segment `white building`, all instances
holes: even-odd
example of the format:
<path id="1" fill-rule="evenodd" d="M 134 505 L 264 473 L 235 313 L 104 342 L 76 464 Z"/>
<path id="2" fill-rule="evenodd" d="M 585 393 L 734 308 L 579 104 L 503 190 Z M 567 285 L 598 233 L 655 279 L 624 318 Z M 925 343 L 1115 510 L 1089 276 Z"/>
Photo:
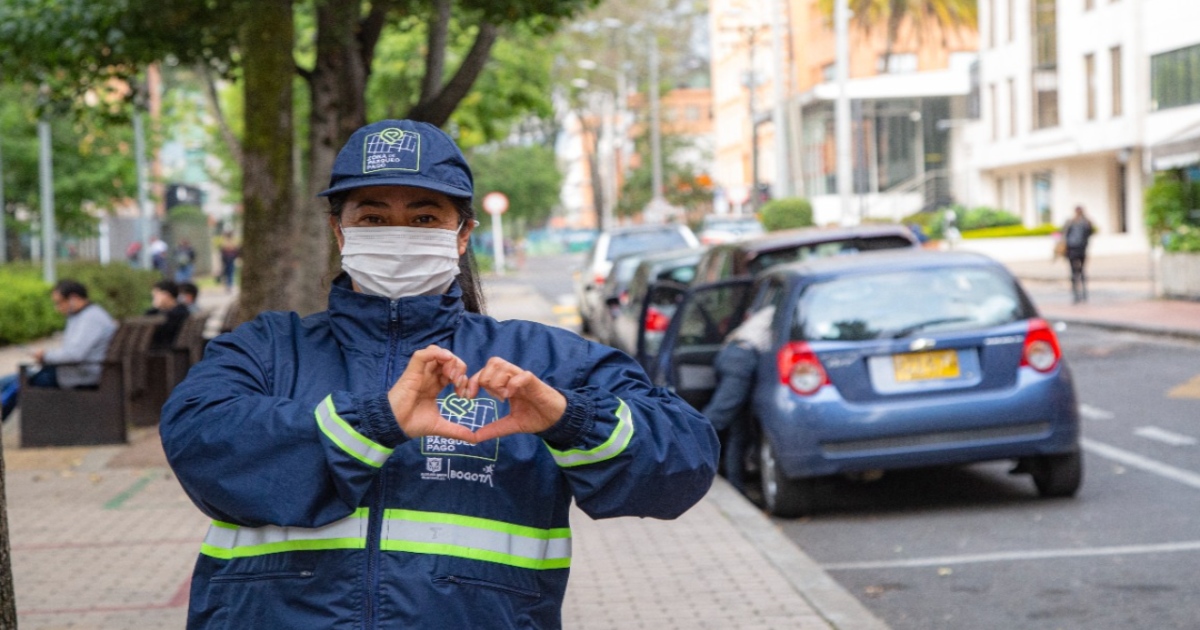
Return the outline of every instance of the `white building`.
<path id="1" fill-rule="evenodd" d="M 1145 251 L 1148 247 L 1142 216 L 1142 194 L 1156 170 L 1200 165 L 1200 28 L 1200 0 L 980 0 L 979 120 L 958 127 L 963 170 L 955 176 L 956 195 L 965 206 L 991 205 L 1019 214 L 1027 225 L 1064 222 L 1078 204 L 1087 210 L 1107 251 Z"/>

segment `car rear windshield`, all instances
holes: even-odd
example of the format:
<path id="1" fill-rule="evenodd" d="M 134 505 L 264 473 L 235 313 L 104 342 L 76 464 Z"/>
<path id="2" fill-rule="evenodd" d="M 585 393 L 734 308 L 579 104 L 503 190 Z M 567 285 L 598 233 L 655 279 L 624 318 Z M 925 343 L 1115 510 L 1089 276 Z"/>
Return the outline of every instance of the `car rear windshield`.
<path id="1" fill-rule="evenodd" d="M 774 265 L 830 256 L 850 254 L 859 252 L 914 247 L 913 241 L 898 235 L 883 235 L 874 237 L 857 237 L 840 240 L 805 244 L 783 249 L 762 252 L 749 262 L 749 271 L 753 274 Z"/>
<path id="2" fill-rule="evenodd" d="M 651 251 L 662 251 L 689 247 L 691 245 L 679 230 L 663 230 L 658 231 L 632 232 L 612 235 L 607 255 L 607 260 L 613 260 L 621 256 Z"/>
<path id="3" fill-rule="evenodd" d="M 798 340 L 835 340 L 846 341 L 899 338 L 925 334 L 991 327 L 1033 317 L 1011 276 L 999 270 L 974 267 L 947 267 L 848 276 L 812 285 L 802 293 L 792 332 L 792 338 Z"/>

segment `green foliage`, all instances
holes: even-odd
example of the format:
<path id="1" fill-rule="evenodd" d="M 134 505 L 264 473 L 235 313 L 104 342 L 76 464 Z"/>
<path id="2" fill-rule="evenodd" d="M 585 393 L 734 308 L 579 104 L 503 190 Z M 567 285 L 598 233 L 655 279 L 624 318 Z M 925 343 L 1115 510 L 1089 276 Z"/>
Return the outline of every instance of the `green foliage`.
<path id="1" fill-rule="evenodd" d="M 1043 236 L 1052 234 L 1060 228 L 1051 224 L 1045 224 L 1040 226 L 1028 228 L 1022 225 L 1015 225 L 994 227 L 963 231 L 961 233 L 962 239 L 999 238 L 1033 236 Z"/>
<path id="2" fill-rule="evenodd" d="M 60 279 L 67 278 L 77 280 L 88 288 L 90 299 L 104 307 L 114 318 L 119 319 L 141 314 L 151 307 L 151 299 L 150 292 L 153 284 L 162 277 L 154 270 L 135 269 L 122 262 L 112 263 L 105 265 L 93 262 L 72 261 L 59 264 L 57 274 Z"/>
<path id="3" fill-rule="evenodd" d="M 1021 226 L 1022 222 L 1019 217 L 1005 210 L 982 206 L 969 209 L 959 205 L 954 205 L 931 212 L 919 212 L 903 218 L 901 222 L 905 224 L 915 223 L 921 226 L 932 239 L 940 239 L 945 237 L 945 218 L 947 211 L 952 211 L 956 218 L 956 226 L 963 236 L 969 231 L 1009 226 Z M 1010 235 L 1018 235 L 1022 228 L 1015 227 Z M 1010 234 L 1002 231 L 998 234 Z"/>
<path id="4" fill-rule="evenodd" d="M 661 138 L 662 142 L 663 166 L 663 195 L 672 206 L 691 209 L 711 203 L 713 191 L 710 179 L 707 174 L 698 172 L 692 164 L 676 159 L 676 155 L 690 152 L 694 147 L 692 141 L 682 135 L 664 134 Z M 616 210 L 620 216 L 633 216 L 641 212 L 652 199 L 653 177 L 651 159 L 643 159 L 639 165 L 628 174 L 622 187 Z M 645 134 L 635 142 L 637 154 L 649 157 L 651 153 L 648 146 L 649 138 Z"/>
<path id="5" fill-rule="evenodd" d="M 814 225 L 811 204 L 806 198 L 782 198 L 769 201 L 760 208 L 759 216 L 764 228 L 769 232 Z"/>
<path id="6" fill-rule="evenodd" d="M 58 116 L 51 120 L 51 143 L 56 223 L 58 232 L 66 237 L 84 237 L 96 234 L 97 220 L 94 214 L 110 212 L 115 206 L 136 194 L 136 172 L 131 129 L 126 125 L 116 124 L 93 112 L 84 112 L 74 119 Z M 36 113 L 37 93 L 31 88 L 9 84 L 0 86 L 0 153 L 3 157 L 4 196 L 7 225 L 14 234 L 27 234 L 31 228 L 29 220 L 17 220 L 16 210 L 25 209 L 28 216 L 39 216 L 40 195 L 39 140 Z"/>
<path id="7" fill-rule="evenodd" d="M 511 225 L 510 221 L 522 221 L 531 226 L 539 226 L 545 223 L 559 199 L 563 176 L 558 169 L 554 150 L 541 146 L 501 146 L 472 152 L 470 161 L 475 178 L 475 204 L 480 204 L 484 195 L 494 191 L 503 192 L 509 199 L 509 208 L 501 222 Z M 490 215 L 482 214 L 480 221 L 490 226 Z"/>
<path id="8" fill-rule="evenodd" d="M 43 282 L 39 271 L 27 266 L 6 265 L 0 268 L 0 281 L 6 289 L 0 294 L 0 344 L 22 343 L 47 336 L 63 328 L 65 320 L 54 308 L 49 296 L 50 286 Z"/>
<path id="9" fill-rule="evenodd" d="M 1154 183 L 1144 191 L 1144 219 L 1152 242 L 1162 244 L 1166 252 L 1189 252 L 1200 251 L 1200 219 L 1196 209 L 1200 207 L 1200 182 L 1187 182 L 1179 170 L 1157 173 Z"/>

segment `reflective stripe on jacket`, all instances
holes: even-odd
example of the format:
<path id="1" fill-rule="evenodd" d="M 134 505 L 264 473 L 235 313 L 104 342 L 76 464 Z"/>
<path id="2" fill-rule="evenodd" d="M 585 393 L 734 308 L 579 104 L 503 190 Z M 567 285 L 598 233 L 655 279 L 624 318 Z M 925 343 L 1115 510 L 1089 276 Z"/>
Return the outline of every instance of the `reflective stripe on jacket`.
<path id="1" fill-rule="evenodd" d="M 572 501 L 594 518 L 634 515 L 673 519 L 699 500 L 712 484 L 718 446 L 711 425 L 678 397 L 648 383 L 641 369 L 626 355 L 563 330 L 523 321 L 501 322 L 463 310 L 457 286 L 446 295 L 389 300 L 353 293 L 341 277 L 331 291 L 329 310 L 303 319 L 291 313 L 268 313 L 213 341 L 165 406 L 160 429 L 168 459 L 189 496 L 214 522 L 202 546 L 192 583 L 189 627 L 422 628 L 558 628 L 571 557 L 569 510 Z M 565 418 L 542 435 L 514 435 L 476 445 L 435 437 L 409 439 L 400 431 L 385 396 L 415 351 L 435 343 L 452 350 L 474 373 L 495 355 L 527 369 L 567 396 Z M 508 403 L 486 396 L 466 401 L 447 388 L 439 401 L 443 416 L 476 429 L 508 413 Z"/>

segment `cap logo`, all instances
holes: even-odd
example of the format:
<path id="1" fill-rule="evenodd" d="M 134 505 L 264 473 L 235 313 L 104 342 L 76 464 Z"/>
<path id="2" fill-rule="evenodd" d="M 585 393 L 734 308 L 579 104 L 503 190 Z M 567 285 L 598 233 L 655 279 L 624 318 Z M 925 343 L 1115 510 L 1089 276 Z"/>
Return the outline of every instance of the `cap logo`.
<path id="1" fill-rule="evenodd" d="M 407 131 L 392 127 L 366 136 L 364 140 L 364 157 L 363 174 L 387 170 L 396 170 L 416 172 L 420 170 L 421 137 L 419 133 Z"/>

